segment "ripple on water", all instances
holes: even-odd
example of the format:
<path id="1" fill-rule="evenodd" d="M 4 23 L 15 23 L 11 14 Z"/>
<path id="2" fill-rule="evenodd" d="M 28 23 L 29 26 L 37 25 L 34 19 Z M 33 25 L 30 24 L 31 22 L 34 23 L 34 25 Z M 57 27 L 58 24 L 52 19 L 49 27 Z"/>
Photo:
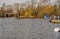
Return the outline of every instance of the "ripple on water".
<path id="1" fill-rule="evenodd" d="M 47 21 L 49 20 L 43 19 L 22 19 L 8 18 L 3 18 L 5 19 L 1 18 L 0 19 L 0 27 L 1 31 L 5 32 L 3 34 L 2 32 L 2 37 L 10 38 L 11 39 L 16 39 L 14 38 L 21 39 L 53 39 L 53 37 L 54 33 L 53 35 L 54 31 L 53 32 L 55 25 L 56 24 L 52 24 Z M 3 26 L 4 27 L 1 26 L 2 24 Z M 33 29 L 32 30 L 32 28 L 33 28 Z"/>

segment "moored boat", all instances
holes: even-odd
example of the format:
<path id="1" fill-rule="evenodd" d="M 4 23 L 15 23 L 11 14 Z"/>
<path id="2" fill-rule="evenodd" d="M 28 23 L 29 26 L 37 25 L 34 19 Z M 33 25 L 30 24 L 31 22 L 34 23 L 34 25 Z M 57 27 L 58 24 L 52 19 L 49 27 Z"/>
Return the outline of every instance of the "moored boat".
<path id="1" fill-rule="evenodd" d="M 56 19 L 52 20 L 49 20 L 49 22 L 56 23 L 60 23 L 60 19 L 54 20 Z"/>
<path id="2" fill-rule="evenodd" d="M 57 19 L 51 18 L 49 21 L 49 22 L 54 23 L 60 23 L 60 19 L 58 17 Z"/>

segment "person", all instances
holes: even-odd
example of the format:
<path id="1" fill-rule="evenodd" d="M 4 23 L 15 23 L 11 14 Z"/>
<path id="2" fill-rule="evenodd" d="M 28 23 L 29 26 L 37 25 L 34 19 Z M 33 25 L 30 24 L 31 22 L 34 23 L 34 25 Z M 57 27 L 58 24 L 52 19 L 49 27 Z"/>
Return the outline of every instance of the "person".
<path id="1" fill-rule="evenodd" d="M 60 17 L 60 16 L 58 16 L 58 20 Z"/>
<path id="2" fill-rule="evenodd" d="M 49 22 L 51 22 L 51 20 L 55 19 L 53 18 L 55 17 L 51 16 Z"/>

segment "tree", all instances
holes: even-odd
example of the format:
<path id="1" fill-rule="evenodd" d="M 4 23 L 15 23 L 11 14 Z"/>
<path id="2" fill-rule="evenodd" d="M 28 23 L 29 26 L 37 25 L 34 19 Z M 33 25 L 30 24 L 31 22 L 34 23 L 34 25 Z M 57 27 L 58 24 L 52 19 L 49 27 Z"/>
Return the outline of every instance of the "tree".
<path id="1" fill-rule="evenodd" d="M 45 6 L 47 4 L 49 0 L 42 0 L 40 1 L 43 6 Z"/>
<path id="2" fill-rule="evenodd" d="M 8 13 L 12 13 L 13 10 L 11 5 L 6 5 L 6 7 L 5 12 Z"/>
<path id="3" fill-rule="evenodd" d="M 33 10 L 34 9 L 36 4 L 36 0 L 31 0 L 31 5 Z"/>
<path id="4" fill-rule="evenodd" d="M 16 11 L 15 14 L 16 12 L 15 16 L 18 17 L 20 13 L 19 10 L 20 10 L 19 6 L 20 8 L 20 4 L 18 3 L 14 3 L 14 10 Z"/>

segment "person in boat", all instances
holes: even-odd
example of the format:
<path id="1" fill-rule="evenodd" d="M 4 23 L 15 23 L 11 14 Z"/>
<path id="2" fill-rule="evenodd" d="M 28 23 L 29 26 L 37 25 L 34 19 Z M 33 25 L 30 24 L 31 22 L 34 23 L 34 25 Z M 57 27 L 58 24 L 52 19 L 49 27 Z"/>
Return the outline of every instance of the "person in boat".
<path id="1" fill-rule="evenodd" d="M 49 22 L 52 22 L 50 21 L 54 19 L 54 16 L 51 16 Z"/>

